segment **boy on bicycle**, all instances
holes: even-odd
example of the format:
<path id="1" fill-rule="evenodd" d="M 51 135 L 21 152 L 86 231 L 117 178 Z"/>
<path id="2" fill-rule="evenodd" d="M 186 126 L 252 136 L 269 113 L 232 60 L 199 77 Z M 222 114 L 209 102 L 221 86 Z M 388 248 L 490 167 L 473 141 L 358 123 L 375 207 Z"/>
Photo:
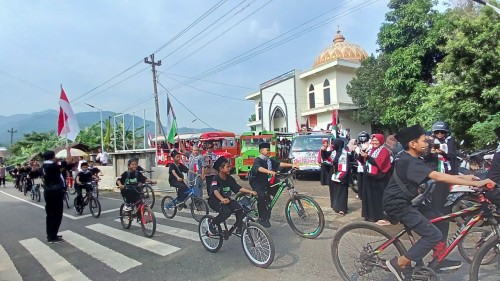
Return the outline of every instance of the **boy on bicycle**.
<path id="1" fill-rule="evenodd" d="M 174 162 L 169 164 L 169 182 L 170 186 L 175 187 L 177 191 L 177 199 L 178 203 L 184 201 L 188 195 L 187 192 L 190 189 L 184 181 L 184 173 L 188 173 L 189 169 L 181 162 L 181 154 L 177 150 L 173 150 L 170 154 Z"/>
<path id="2" fill-rule="evenodd" d="M 426 205 L 412 206 L 411 200 L 418 195 L 419 186 L 430 179 L 440 182 L 480 187 L 492 182 L 491 180 L 475 181 L 475 177 L 471 175 L 451 175 L 435 171 L 430 167 L 426 166 L 421 156 L 426 153 L 428 144 L 426 140 L 425 131 L 419 124 L 398 131 L 395 137 L 402 145 L 405 151 L 401 153 L 395 164 L 394 172 L 383 194 L 383 206 L 391 221 L 399 221 L 422 238 L 415 245 L 411 247 L 405 255 L 386 261 L 387 267 L 400 281 L 411 280 L 411 262 L 419 262 L 434 248 L 433 260 L 430 265 L 434 266 L 438 257 L 446 246 L 447 233 L 442 233 L 448 222 L 432 224 L 429 220 L 442 214 Z M 443 270 L 455 269 L 461 267 L 461 262 L 457 261 L 443 260 L 436 269 Z"/>
<path id="3" fill-rule="evenodd" d="M 128 162 L 128 170 L 124 172 L 118 180 L 117 183 L 125 202 L 125 205 L 123 211 L 127 212 L 132 210 L 136 202 L 139 201 L 142 191 L 142 185 L 147 182 L 148 183 L 156 184 L 156 181 L 149 180 L 141 173 L 137 170 L 138 164 L 138 158 L 131 158 Z"/>
<path id="4" fill-rule="evenodd" d="M 77 194 L 76 201 L 77 199 L 77 204 L 78 205 L 74 206 L 75 212 L 79 213 L 79 209 L 82 203 L 82 199 L 83 197 L 82 192 L 84 187 L 87 193 L 92 191 L 90 185 L 89 187 L 89 183 L 91 183 L 94 178 L 89 168 L 89 164 L 86 162 L 82 162 L 80 168 L 81 166 L 81 171 L 77 173 L 76 178 L 75 191 L 76 189 Z"/>
<path id="5" fill-rule="evenodd" d="M 227 159 L 221 155 L 214 163 L 213 167 L 217 172 L 217 173 L 212 180 L 211 187 L 212 192 L 209 197 L 208 204 L 214 210 L 218 212 L 218 214 L 209 224 L 209 230 L 208 235 L 213 236 L 217 235 L 217 225 L 219 225 L 228 219 L 232 213 L 236 213 L 237 231 L 241 230 L 241 224 L 243 217 L 243 210 L 235 211 L 241 208 L 237 202 L 231 199 L 231 192 L 237 193 L 242 192 L 256 196 L 257 192 L 241 187 L 230 174 L 231 166 Z"/>
<path id="6" fill-rule="evenodd" d="M 277 188 L 269 188 L 276 183 L 275 180 L 276 171 L 280 168 L 286 167 L 287 168 L 294 168 L 295 166 L 289 163 L 280 162 L 269 157 L 270 153 L 270 143 L 266 142 L 259 144 L 260 157 L 255 158 L 253 166 L 251 170 L 254 175 L 250 180 L 249 176 L 249 182 L 252 189 L 256 191 L 258 195 L 257 204 L 259 216 L 258 222 L 264 227 L 268 228 L 271 227 L 270 221 L 271 211 L 268 206 L 271 199 L 269 195 L 273 196 L 277 193 Z M 268 195 L 266 197 L 266 191 Z"/>

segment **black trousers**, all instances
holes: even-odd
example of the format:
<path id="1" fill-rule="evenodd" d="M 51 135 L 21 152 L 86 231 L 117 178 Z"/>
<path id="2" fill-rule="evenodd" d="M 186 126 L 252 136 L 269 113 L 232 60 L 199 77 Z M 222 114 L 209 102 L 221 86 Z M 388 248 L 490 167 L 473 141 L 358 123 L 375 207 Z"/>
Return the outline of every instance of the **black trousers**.
<path id="1" fill-rule="evenodd" d="M 400 222 L 417 234 L 422 237 L 420 238 L 413 247 L 411 247 L 405 255 L 410 260 L 417 262 L 421 260 L 440 242 L 445 242 L 448 235 L 449 221 L 444 221 L 434 224 L 430 223 L 429 219 L 435 218 L 441 216 L 439 212 L 426 205 L 420 205 L 418 208 L 414 207 L 410 207 L 405 211 L 400 220 Z"/>
<path id="2" fill-rule="evenodd" d="M 212 181 L 214 177 L 214 175 L 210 175 L 205 177 L 207 189 L 208 195 L 209 197 L 212 191 L 211 187 Z"/>
<path id="3" fill-rule="evenodd" d="M 170 185 L 173 186 L 177 189 L 177 201 L 180 202 L 184 201 L 188 196 L 187 194 L 186 194 L 189 189 L 189 188 L 184 181 L 177 181 Z"/>
<path id="4" fill-rule="evenodd" d="M 0 177 L 0 185 L 3 185 L 1 184 L 5 185 L 5 179 L 7 178 L 3 177 Z"/>
<path id="5" fill-rule="evenodd" d="M 269 220 L 271 216 L 271 209 L 269 205 L 271 202 L 271 196 L 275 196 L 278 190 L 279 186 L 279 185 L 273 186 L 275 187 L 271 187 L 268 185 L 266 186 L 261 186 L 254 188 L 257 193 L 257 206 L 259 215 L 259 219 L 264 220 Z"/>
<path id="6" fill-rule="evenodd" d="M 220 201 L 216 199 L 211 199 L 213 200 L 209 200 L 209 206 L 214 210 L 218 212 L 218 214 L 216 217 L 212 219 L 212 223 L 216 224 L 220 224 L 227 220 L 231 215 L 233 213 L 235 213 L 237 223 L 238 223 L 238 228 L 241 224 L 241 222 L 243 218 L 244 213 L 243 212 L 240 205 L 236 202 L 232 200 L 227 204 L 226 205 L 222 204 L 221 203 Z M 235 210 L 239 210 L 237 211 L 235 212 Z"/>
<path id="7" fill-rule="evenodd" d="M 87 193 L 91 191 L 91 187 L 87 185 L 75 185 L 75 189 L 77 193 L 77 200 L 78 204 L 82 204 L 82 200 L 83 196 L 82 192 L 84 188 L 85 189 Z"/>
<path id="8" fill-rule="evenodd" d="M 57 234 L 59 230 L 60 225 L 62 221 L 63 213 L 63 202 L 64 190 L 60 190 L 52 191 L 44 191 L 44 197 L 46 204 L 45 208 L 46 212 L 46 231 L 48 240 L 53 240 L 57 238 Z"/>

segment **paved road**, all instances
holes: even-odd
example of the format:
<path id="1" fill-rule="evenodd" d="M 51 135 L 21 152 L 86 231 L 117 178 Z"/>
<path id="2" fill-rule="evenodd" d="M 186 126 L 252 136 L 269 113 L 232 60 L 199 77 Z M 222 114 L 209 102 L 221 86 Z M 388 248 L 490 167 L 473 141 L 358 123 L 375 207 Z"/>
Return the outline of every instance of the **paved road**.
<path id="1" fill-rule="evenodd" d="M 316 181 L 305 179 L 296 183 L 299 191 L 315 196 L 323 207 L 327 220 L 327 228 L 320 237 L 314 240 L 302 239 L 295 235 L 287 225 L 283 213 L 285 199 L 280 200 L 273 214 L 273 226 L 270 231 L 276 245 L 276 255 L 274 263 L 267 269 L 262 269 L 252 266 L 245 256 L 239 238 L 233 237 L 225 242 L 220 252 L 213 254 L 205 250 L 199 241 L 197 231 L 197 224 L 187 212 L 181 212 L 171 221 L 162 216 L 158 202 L 155 207 L 157 214 L 158 229 L 153 239 L 144 238 L 140 227 L 134 226 L 128 230 L 123 229 L 117 219 L 121 198 L 117 192 L 101 192 L 100 200 L 103 208 L 103 214 L 97 219 L 91 217 L 87 208 L 82 216 L 75 215 L 73 209 L 65 209 L 61 232 L 67 242 L 59 244 L 47 244 L 45 240 L 45 215 L 43 207 L 44 202 L 36 203 L 10 186 L 0 189 L 0 280 L 72 280 L 275 280 L 340 280 L 333 266 L 330 253 L 330 241 L 335 233 L 335 229 L 348 222 L 359 219 L 359 202 L 354 196 L 350 198 L 352 213 L 342 218 L 332 214 L 328 207 L 328 188 L 317 186 Z M 468 269 L 464 269 L 451 275 L 441 275 L 441 280 L 463 280 Z"/>

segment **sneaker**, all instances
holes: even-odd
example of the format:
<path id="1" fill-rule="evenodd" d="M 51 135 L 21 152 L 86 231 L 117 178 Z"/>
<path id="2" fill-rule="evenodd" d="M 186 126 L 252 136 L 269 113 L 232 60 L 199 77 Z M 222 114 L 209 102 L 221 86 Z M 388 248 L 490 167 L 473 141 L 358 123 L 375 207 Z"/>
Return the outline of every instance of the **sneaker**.
<path id="1" fill-rule="evenodd" d="M 440 272 L 453 270 L 458 269 L 462 266 L 462 262 L 461 261 L 457 261 L 446 259 L 445 259 L 440 263 L 438 264 L 436 268 L 435 267 L 436 272 Z"/>
<path id="2" fill-rule="evenodd" d="M 78 214 L 80 213 L 80 207 L 78 206 L 74 206 L 75 213 Z"/>
<path id="3" fill-rule="evenodd" d="M 55 239 L 48 240 L 48 243 L 53 244 L 55 244 L 65 242 L 65 240 L 61 239 L 63 238 L 58 237 Z"/>
<path id="4" fill-rule="evenodd" d="M 395 257 L 390 260 L 386 260 L 386 264 L 389 270 L 396 276 L 398 281 L 404 281 L 411 280 L 412 276 L 412 272 L 411 267 L 403 268 L 399 266 L 397 262 L 398 259 L 399 258 Z"/>
<path id="5" fill-rule="evenodd" d="M 214 236 L 218 235 L 217 226 L 214 224 L 210 222 L 209 221 L 208 228 L 208 236 Z"/>
<path id="6" fill-rule="evenodd" d="M 128 204 L 125 204 L 123 210 L 124 212 L 128 212 L 132 211 L 133 208 Z"/>
<path id="7" fill-rule="evenodd" d="M 271 226 L 271 222 L 270 224 L 269 220 L 264 220 L 260 219 L 259 218 L 258 223 L 261 225 L 266 228 L 270 228 Z"/>

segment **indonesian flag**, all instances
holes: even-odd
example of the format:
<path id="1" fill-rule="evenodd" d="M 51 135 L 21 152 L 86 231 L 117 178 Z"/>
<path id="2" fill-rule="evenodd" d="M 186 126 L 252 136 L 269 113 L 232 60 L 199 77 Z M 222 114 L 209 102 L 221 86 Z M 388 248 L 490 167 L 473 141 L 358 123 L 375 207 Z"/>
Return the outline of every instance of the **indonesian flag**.
<path id="1" fill-rule="evenodd" d="M 177 134 L 177 127 L 175 115 L 169 98 L 167 95 L 167 141 L 172 144 L 175 143 L 175 137 Z"/>
<path id="2" fill-rule="evenodd" d="M 152 141 L 151 136 L 149 131 L 148 134 L 148 139 L 147 139 L 149 147 L 151 148 L 152 146 Z"/>
<path id="3" fill-rule="evenodd" d="M 60 109 L 58 120 L 58 136 L 63 136 L 69 140 L 75 140 L 80 130 L 78 123 L 77 118 L 73 111 L 71 107 L 68 99 L 62 87 L 61 86 L 61 91 L 59 103 Z"/>
<path id="4" fill-rule="evenodd" d="M 339 110 L 335 109 L 333 110 L 332 111 L 332 126 L 331 128 L 332 138 L 336 138 L 338 136 L 336 135 L 338 124 L 338 111 Z"/>

